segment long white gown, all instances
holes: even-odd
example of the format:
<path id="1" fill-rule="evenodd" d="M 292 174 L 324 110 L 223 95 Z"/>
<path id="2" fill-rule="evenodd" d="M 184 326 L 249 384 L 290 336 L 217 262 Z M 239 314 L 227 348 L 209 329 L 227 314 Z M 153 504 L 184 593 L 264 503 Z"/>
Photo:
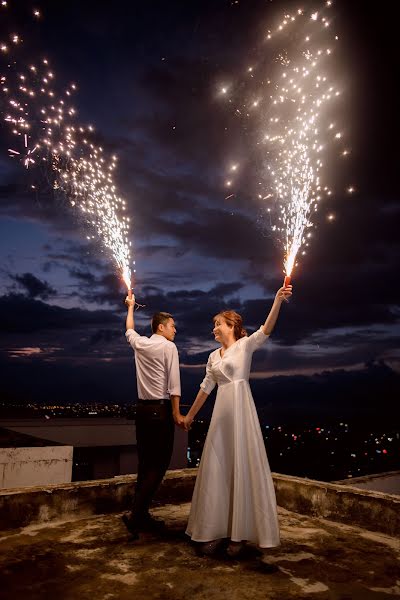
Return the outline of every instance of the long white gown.
<path id="1" fill-rule="evenodd" d="M 218 383 L 218 390 L 212 418 L 203 451 L 193 495 L 190 514 L 186 532 L 194 541 L 203 542 L 224 538 L 239 542 L 245 540 L 256 543 L 260 548 L 276 547 L 280 542 L 275 491 L 259 422 L 249 384 L 249 376 L 253 352 L 268 339 L 261 328 L 250 336 L 239 339 L 226 350 L 221 359 L 220 348 L 210 354 L 201 388 L 209 394 Z"/>

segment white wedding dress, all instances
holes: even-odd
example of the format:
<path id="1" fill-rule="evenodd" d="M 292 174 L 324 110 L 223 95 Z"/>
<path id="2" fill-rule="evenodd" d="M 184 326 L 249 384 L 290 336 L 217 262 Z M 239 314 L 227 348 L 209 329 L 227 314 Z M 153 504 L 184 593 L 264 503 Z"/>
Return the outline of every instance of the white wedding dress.
<path id="1" fill-rule="evenodd" d="M 249 384 L 249 376 L 253 352 L 263 344 L 267 338 L 261 328 L 250 336 L 239 339 L 226 350 L 222 358 L 218 349 L 210 354 L 201 388 L 209 394 L 218 383 L 218 390 L 214 409 L 199 468 L 186 532 L 194 541 L 203 542 L 224 538 L 239 542 L 245 540 L 253 542 L 263 548 L 275 547 L 280 543 L 275 492 L 260 426 Z"/>

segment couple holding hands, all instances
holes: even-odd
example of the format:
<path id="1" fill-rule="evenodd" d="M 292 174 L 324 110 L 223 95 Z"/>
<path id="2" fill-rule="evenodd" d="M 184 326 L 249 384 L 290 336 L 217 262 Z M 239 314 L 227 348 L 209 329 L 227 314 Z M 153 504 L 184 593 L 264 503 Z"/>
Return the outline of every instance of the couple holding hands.
<path id="1" fill-rule="evenodd" d="M 138 472 L 136 489 L 131 512 L 122 516 L 123 522 L 133 537 L 137 539 L 140 531 L 161 531 L 164 523 L 155 519 L 149 513 L 150 504 L 167 470 L 172 454 L 175 424 L 188 430 L 194 418 L 216 385 L 218 389 L 214 408 L 197 476 L 186 533 L 199 545 L 202 554 L 213 554 L 223 541 L 227 541 L 226 553 L 233 558 L 241 553 L 246 541 L 253 542 L 260 548 L 270 548 L 279 545 L 279 531 L 275 493 L 261 430 L 249 383 L 249 377 L 253 352 L 263 345 L 274 328 L 282 303 L 292 295 L 292 286 L 288 285 L 278 289 L 271 309 L 263 325 L 249 337 L 243 328 L 242 317 L 231 309 L 218 313 L 213 320 L 213 335 L 220 346 L 209 355 L 205 375 L 195 400 L 185 417 L 180 414 L 181 395 L 178 352 L 174 342 L 176 331 L 173 315 L 164 312 L 156 313 L 151 322 L 153 335 L 149 338 L 135 332 L 134 315 L 135 299 L 127 297 L 126 337 L 135 354 L 138 394 L 136 429 L 138 457 Z"/>

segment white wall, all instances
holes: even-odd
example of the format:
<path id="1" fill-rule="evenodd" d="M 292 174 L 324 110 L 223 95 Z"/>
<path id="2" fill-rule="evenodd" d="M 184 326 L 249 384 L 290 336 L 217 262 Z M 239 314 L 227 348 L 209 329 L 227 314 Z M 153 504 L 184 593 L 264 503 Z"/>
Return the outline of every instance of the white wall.
<path id="1" fill-rule="evenodd" d="M 45 446 L 47 447 L 7 448 L 0 448 L 0 488 L 7 488 L 32 486 L 65 483 L 71 482 L 73 450 L 73 446 Z"/>

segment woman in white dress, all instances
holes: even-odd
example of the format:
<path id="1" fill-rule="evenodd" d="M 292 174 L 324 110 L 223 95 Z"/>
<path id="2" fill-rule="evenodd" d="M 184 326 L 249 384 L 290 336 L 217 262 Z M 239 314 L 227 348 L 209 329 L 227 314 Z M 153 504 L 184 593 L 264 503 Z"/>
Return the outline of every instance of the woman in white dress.
<path id="1" fill-rule="evenodd" d="M 292 286 L 287 286 L 279 289 L 265 323 L 254 333 L 248 337 L 242 326 L 242 317 L 233 311 L 223 311 L 214 317 L 214 337 L 222 346 L 210 354 L 206 368 L 206 374 L 196 398 L 185 419 L 185 428 L 189 428 L 194 418 L 215 386 L 219 385 L 212 417 L 203 451 L 193 495 L 190 514 L 186 532 L 194 542 L 202 542 L 202 551 L 207 554 L 213 553 L 222 539 L 230 539 L 227 554 L 233 557 L 239 554 L 245 541 L 252 541 L 261 548 L 275 547 L 280 543 L 275 492 L 260 426 L 249 384 L 249 377 L 253 352 L 264 343 L 274 328 L 282 302 L 292 295 Z"/>

